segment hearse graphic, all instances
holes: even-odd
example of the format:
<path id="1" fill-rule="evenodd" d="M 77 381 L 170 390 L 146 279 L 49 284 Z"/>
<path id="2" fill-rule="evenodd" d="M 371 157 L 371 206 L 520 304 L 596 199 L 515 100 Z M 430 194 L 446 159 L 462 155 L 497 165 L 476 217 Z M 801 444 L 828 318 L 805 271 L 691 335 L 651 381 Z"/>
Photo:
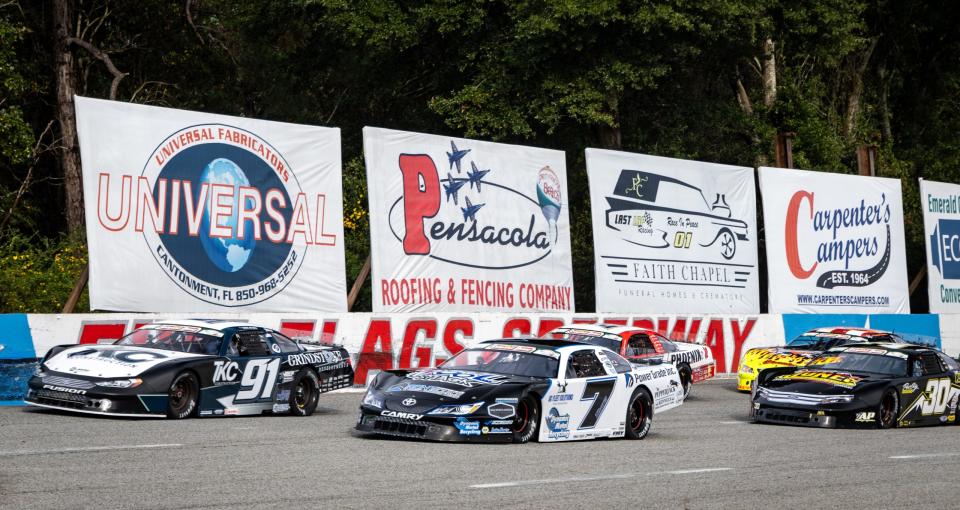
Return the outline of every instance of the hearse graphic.
<path id="1" fill-rule="evenodd" d="M 641 246 L 660 249 L 664 248 L 689 249 L 694 245 L 706 248 L 715 246 L 724 259 L 732 259 L 736 252 L 737 241 L 748 241 L 748 225 L 745 221 L 733 218 L 724 194 L 717 193 L 711 203 L 700 188 L 674 178 L 642 171 L 623 169 L 620 174 L 612 196 L 605 197 L 609 205 L 606 218 L 607 227 L 620 233 L 623 240 Z"/>

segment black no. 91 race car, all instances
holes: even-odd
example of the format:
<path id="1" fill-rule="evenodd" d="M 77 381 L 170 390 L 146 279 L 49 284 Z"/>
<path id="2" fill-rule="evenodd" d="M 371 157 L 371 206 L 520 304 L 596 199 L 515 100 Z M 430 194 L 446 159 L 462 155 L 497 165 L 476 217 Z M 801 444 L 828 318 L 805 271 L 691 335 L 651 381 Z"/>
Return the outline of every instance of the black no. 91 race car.
<path id="1" fill-rule="evenodd" d="M 957 361 L 933 348 L 904 344 L 867 343 L 830 349 L 803 367 L 774 368 L 761 371 L 752 390 L 751 416 L 754 421 L 819 427 L 875 427 L 884 428 L 957 423 L 960 394 L 960 366 Z"/>
<path id="2" fill-rule="evenodd" d="M 683 391 L 676 367 L 660 360 L 647 364 L 632 364 L 607 348 L 562 340 L 538 339 L 504 339 L 483 343 L 461 352 L 437 368 L 414 371 L 397 370 L 379 373 L 370 385 L 362 403 L 356 429 L 366 432 L 428 440 L 495 442 L 560 441 L 610 437 L 644 438 L 649 430 L 653 415 L 679 405 L 683 402 Z"/>
<path id="3" fill-rule="evenodd" d="M 119 416 L 184 418 L 194 416 L 252 415 L 268 412 L 305 416 L 314 413 L 320 393 L 353 385 L 353 372 L 347 351 L 339 346 L 302 345 L 273 330 L 241 323 L 191 320 L 150 324 L 141 327 L 113 344 L 105 345 L 64 345 L 49 349 L 30 381 L 26 402 L 30 405 L 77 412 Z"/>

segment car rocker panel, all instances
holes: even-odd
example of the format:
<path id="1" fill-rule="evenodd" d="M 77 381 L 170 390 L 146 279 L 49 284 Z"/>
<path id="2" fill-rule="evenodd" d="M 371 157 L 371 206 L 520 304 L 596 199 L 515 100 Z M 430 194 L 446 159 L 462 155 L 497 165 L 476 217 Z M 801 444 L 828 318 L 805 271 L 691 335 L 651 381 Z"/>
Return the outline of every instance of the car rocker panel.
<path id="1" fill-rule="evenodd" d="M 872 428 L 894 426 L 900 427 L 956 423 L 960 393 L 960 376 L 956 366 L 945 365 L 929 374 L 920 373 L 895 375 L 826 368 L 836 362 L 834 356 L 844 353 L 863 354 L 872 351 L 871 356 L 885 356 L 914 363 L 918 352 L 935 352 L 923 347 L 863 344 L 863 346 L 834 348 L 804 367 L 778 368 L 762 372 L 752 399 L 751 418 L 759 422 L 830 428 Z M 926 368 L 918 365 L 917 370 L 921 372 Z"/>
<path id="2" fill-rule="evenodd" d="M 173 380 L 183 374 L 192 374 L 197 383 L 196 406 L 188 414 L 204 417 L 254 414 L 290 411 L 290 394 L 294 389 L 295 377 L 304 367 L 310 367 L 316 376 L 318 393 L 353 385 L 353 372 L 346 349 L 338 346 L 318 346 L 291 344 L 295 348 L 283 353 L 277 343 L 272 343 L 271 331 L 251 326 L 241 326 L 220 330 L 202 330 L 207 334 L 228 340 L 237 332 L 264 334 L 271 341 L 262 356 L 242 356 L 237 353 L 203 354 L 132 345 L 74 345 L 53 347 L 46 355 L 28 385 L 27 404 L 76 412 L 141 417 L 167 417 Z M 184 321 L 184 324 L 151 325 L 147 328 L 165 331 L 165 327 L 185 328 L 198 321 Z"/>

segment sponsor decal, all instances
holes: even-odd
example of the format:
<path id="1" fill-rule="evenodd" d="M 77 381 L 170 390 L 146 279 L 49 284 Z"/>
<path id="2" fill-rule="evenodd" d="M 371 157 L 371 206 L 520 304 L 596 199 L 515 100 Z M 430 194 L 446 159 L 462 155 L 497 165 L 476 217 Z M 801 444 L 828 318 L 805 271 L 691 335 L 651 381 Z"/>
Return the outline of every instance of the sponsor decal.
<path id="1" fill-rule="evenodd" d="M 290 395 L 291 391 L 288 389 L 284 390 L 278 391 L 276 398 L 277 401 L 285 401 L 289 400 Z"/>
<path id="2" fill-rule="evenodd" d="M 857 412 L 855 416 L 855 421 L 860 422 L 873 422 L 875 419 L 875 412 Z"/>
<path id="3" fill-rule="evenodd" d="M 463 392 L 443 387 L 408 383 L 403 383 L 392 386 L 385 391 L 390 392 L 404 392 L 402 391 L 428 393 L 451 398 L 460 398 L 465 393 Z"/>
<path id="4" fill-rule="evenodd" d="M 410 407 L 416 405 L 417 401 L 415 398 L 406 398 L 400 403 L 405 406 Z"/>
<path id="5" fill-rule="evenodd" d="M 90 348 L 69 353 L 67 358 L 79 358 L 96 359 L 99 361 L 129 367 L 133 367 L 140 363 L 149 362 L 168 358 L 167 355 L 157 352 L 141 350 L 101 350 Z"/>
<path id="6" fill-rule="evenodd" d="M 536 351 L 536 348 L 532 346 L 522 345 L 498 344 L 492 344 L 484 346 L 485 349 L 507 351 L 527 353 L 532 353 Z"/>
<path id="7" fill-rule="evenodd" d="M 337 350 L 323 350 L 315 352 L 308 352 L 300 354 L 293 354 L 288 357 L 287 362 L 289 366 L 298 366 L 310 364 L 322 365 L 324 364 L 339 363 L 343 361 L 342 352 Z"/>
<path id="8" fill-rule="evenodd" d="M 239 409 L 237 408 L 227 408 L 223 410 L 223 414 L 226 415 L 235 415 L 239 414 Z"/>
<path id="9" fill-rule="evenodd" d="M 548 402 L 564 402 L 573 400 L 573 394 L 565 393 L 560 393 L 552 395 L 548 396 Z"/>
<path id="10" fill-rule="evenodd" d="M 426 371 L 416 372 L 407 375 L 408 379 L 427 381 L 448 383 L 470 388 L 477 386 L 490 385 L 500 385 L 507 381 L 508 377 L 500 375 L 450 370 L 430 370 Z"/>
<path id="11" fill-rule="evenodd" d="M 845 350 L 845 352 L 850 353 L 866 354 L 879 355 L 884 355 L 888 353 L 888 351 L 884 349 L 879 349 L 859 347 L 850 347 Z"/>
<path id="12" fill-rule="evenodd" d="M 914 382 L 910 382 L 903 385 L 901 390 L 902 394 L 911 394 L 918 390 L 919 386 Z"/>
<path id="13" fill-rule="evenodd" d="M 769 349 L 750 349 L 744 356 L 744 363 L 755 365 L 799 366 L 805 366 L 810 362 L 815 354 L 804 354 L 788 352 L 781 353 L 775 348 Z"/>
<path id="14" fill-rule="evenodd" d="M 934 227 L 934 231 L 930 237 L 930 255 L 932 264 L 940 273 L 943 279 L 955 280 L 960 279 L 960 220 L 940 218 Z M 960 303 L 960 295 L 953 295 L 948 296 L 943 296 L 951 299 L 942 299 L 946 303 Z M 955 204 L 958 197 L 954 195 L 953 199 Z M 950 289 L 955 291 L 958 289 Z"/>
<path id="15" fill-rule="evenodd" d="M 381 416 L 397 418 L 416 420 L 420 420 L 424 415 L 412 413 L 384 410 L 380 412 Z"/>
<path id="16" fill-rule="evenodd" d="M 566 438 L 569 437 L 569 425 L 570 419 L 569 414 L 560 414 L 556 408 L 551 408 L 546 417 L 546 422 L 548 430 L 548 437 L 552 439 Z"/>
<path id="17" fill-rule="evenodd" d="M 862 378 L 851 374 L 830 372 L 825 372 L 806 370 L 802 370 L 790 374 L 786 374 L 776 377 L 774 381 L 804 381 L 819 382 L 849 388 L 854 387 Z"/>
<path id="18" fill-rule="evenodd" d="M 214 367 L 213 384 L 227 384 L 235 382 L 240 375 L 241 374 L 238 363 L 234 361 L 214 361 Z"/>
<path id="19" fill-rule="evenodd" d="M 514 421 L 510 420 L 485 420 L 484 424 L 489 426 L 493 426 L 512 425 Z"/>
<path id="20" fill-rule="evenodd" d="M 290 407 L 289 403 L 275 403 L 272 407 L 272 413 L 285 413 L 290 411 Z"/>
<path id="21" fill-rule="evenodd" d="M 481 434 L 480 425 L 479 421 L 470 421 L 460 416 L 454 423 L 455 428 L 459 431 L 461 435 L 468 436 L 477 436 Z M 485 431 L 488 428 L 484 427 Z"/>
<path id="22" fill-rule="evenodd" d="M 281 349 L 279 345 L 275 343 L 271 345 L 272 352 L 279 353 L 281 352 Z"/>
<path id="23" fill-rule="evenodd" d="M 88 392 L 85 390 L 78 389 L 72 388 L 68 388 L 60 386 L 56 386 L 44 384 L 43 387 L 45 389 L 74 394 L 85 394 Z"/>
<path id="24" fill-rule="evenodd" d="M 516 410 L 514 405 L 498 401 L 497 403 L 489 405 L 487 408 L 488 414 L 496 418 L 503 419 L 509 418 L 515 416 Z"/>
<path id="25" fill-rule="evenodd" d="M 488 429 L 485 427 L 483 428 L 488 430 L 484 433 L 493 434 L 509 434 L 513 432 L 510 428 L 502 427 L 492 427 Z"/>

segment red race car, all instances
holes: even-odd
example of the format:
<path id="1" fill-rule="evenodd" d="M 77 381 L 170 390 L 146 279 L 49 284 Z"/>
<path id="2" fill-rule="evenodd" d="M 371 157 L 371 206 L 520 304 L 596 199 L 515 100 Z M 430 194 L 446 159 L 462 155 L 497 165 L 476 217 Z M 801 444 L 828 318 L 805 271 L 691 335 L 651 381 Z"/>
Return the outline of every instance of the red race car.
<path id="1" fill-rule="evenodd" d="M 692 384 L 714 377 L 716 369 L 716 363 L 709 348 L 703 345 L 686 342 L 671 341 L 654 331 L 628 326 L 600 324 L 584 324 L 557 328 L 547 333 L 545 337 L 582 342 L 609 348 L 631 361 L 638 361 L 643 359 L 666 356 L 676 365 L 684 390 L 684 398 L 689 395 Z"/>

